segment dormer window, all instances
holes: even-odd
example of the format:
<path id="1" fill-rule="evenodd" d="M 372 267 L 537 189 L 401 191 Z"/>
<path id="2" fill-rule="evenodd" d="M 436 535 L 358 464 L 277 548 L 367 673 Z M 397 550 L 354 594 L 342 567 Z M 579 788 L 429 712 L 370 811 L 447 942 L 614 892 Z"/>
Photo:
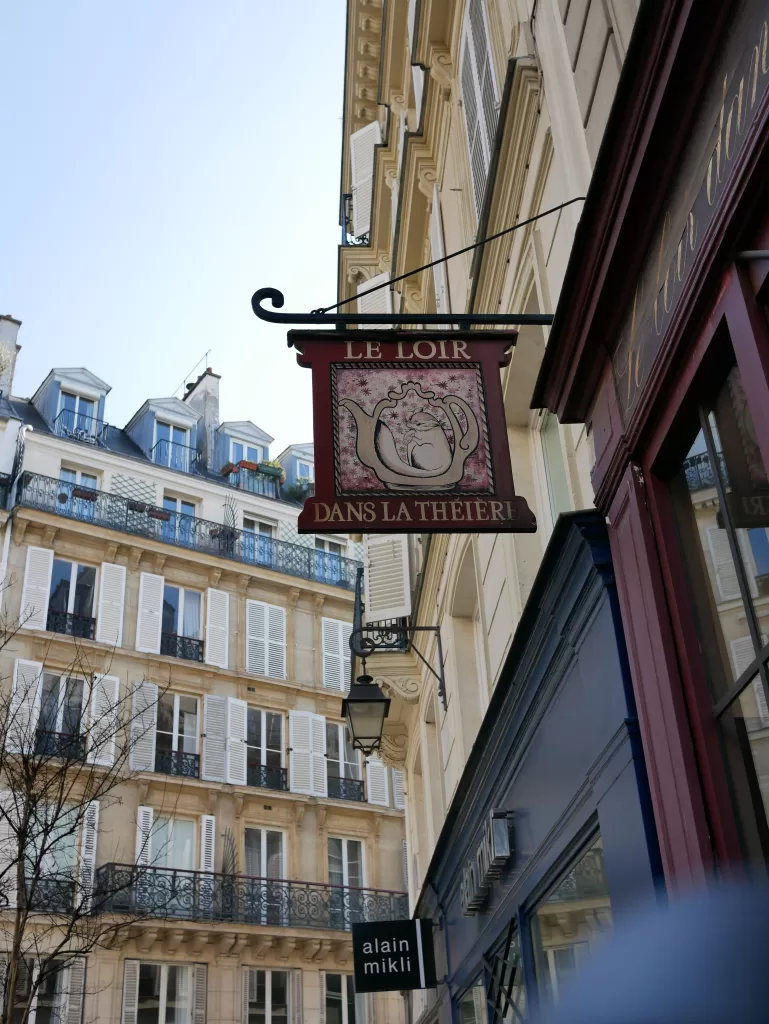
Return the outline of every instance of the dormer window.
<path id="1" fill-rule="evenodd" d="M 189 430 L 161 421 L 155 421 L 155 443 L 151 452 L 152 459 L 156 464 L 186 472 L 191 472 L 191 450 L 189 446 Z"/>
<path id="2" fill-rule="evenodd" d="M 60 395 L 60 409 L 55 421 L 55 432 L 60 436 L 91 441 L 101 433 L 102 424 L 96 417 L 97 403 L 92 399 L 63 390 Z"/>
<path id="3" fill-rule="evenodd" d="M 314 465 L 298 460 L 297 463 L 297 472 L 298 482 L 307 484 L 314 481 Z"/>
<path id="4" fill-rule="evenodd" d="M 257 464 L 263 460 L 264 456 L 264 451 L 262 447 L 258 445 L 254 446 L 232 439 L 230 447 L 230 460 L 233 464 L 237 465 L 244 460 Z"/>

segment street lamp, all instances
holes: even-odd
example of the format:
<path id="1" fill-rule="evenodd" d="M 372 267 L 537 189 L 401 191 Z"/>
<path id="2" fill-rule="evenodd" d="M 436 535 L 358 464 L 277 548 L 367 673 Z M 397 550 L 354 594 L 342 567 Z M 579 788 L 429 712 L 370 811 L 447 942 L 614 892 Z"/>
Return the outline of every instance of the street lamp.
<path id="1" fill-rule="evenodd" d="M 363 665 L 363 674 L 357 677 L 356 683 L 351 686 L 348 695 L 342 702 L 342 714 L 345 718 L 354 749 L 360 749 L 366 757 L 380 748 L 384 722 L 389 713 L 390 699 L 386 698 L 371 676 L 366 674 L 365 659 Z"/>

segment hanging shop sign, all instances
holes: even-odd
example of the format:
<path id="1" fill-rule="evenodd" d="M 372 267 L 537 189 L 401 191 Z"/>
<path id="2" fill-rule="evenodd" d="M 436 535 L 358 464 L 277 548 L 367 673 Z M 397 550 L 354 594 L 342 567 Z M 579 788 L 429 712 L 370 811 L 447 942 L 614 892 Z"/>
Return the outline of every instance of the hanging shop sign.
<path id="1" fill-rule="evenodd" d="M 463 915 L 472 916 L 482 909 L 488 898 L 494 883 L 508 864 L 512 855 L 512 812 L 493 810 L 488 817 L 478 848 L 464 870 L 460 886 L 460 899 Z"/>
<path id="2" fill-rule="evenodd" d="M 432 924 L 426 920 L 413 919 L 406 921 L 398 921 L 352 924 L 352 937 L 355 989 L 357 993 L 389 991 L 400 991 L 436 987 L 435 961 L 433 945 Z"/>
<path id="3" fill-rule="evenodd" d="M 524 498 L 514 492 L 499 368 L 508 364 L 517 333 L 482 331 L 292 331 L 288 333 L 289 343 L 298 349 L 297 363 L 312 370 L 315 459 L 315 495 L 306 501 L 298 523 L 299 533 L 380 532 L 535 532 L 537 523 Z"/>

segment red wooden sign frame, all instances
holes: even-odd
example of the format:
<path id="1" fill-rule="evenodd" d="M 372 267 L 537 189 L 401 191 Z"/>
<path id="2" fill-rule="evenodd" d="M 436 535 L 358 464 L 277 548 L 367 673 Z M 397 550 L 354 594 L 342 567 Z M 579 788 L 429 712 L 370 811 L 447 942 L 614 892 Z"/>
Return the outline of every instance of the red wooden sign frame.
<path id="1" fill-rule="evenodd" d="M 315 469 L 315 495 L 306 501 L 298 523 L 299 533 L 478 532 L 536 532 L 536 520 L 523 497 L 515 495 L 499 370 L 510 362 L 510 350 L 517 338 L 516 331 L 331 331 L 289 330 L 288 342 L 298 350 L 297 364 L 312 369 Z"/>

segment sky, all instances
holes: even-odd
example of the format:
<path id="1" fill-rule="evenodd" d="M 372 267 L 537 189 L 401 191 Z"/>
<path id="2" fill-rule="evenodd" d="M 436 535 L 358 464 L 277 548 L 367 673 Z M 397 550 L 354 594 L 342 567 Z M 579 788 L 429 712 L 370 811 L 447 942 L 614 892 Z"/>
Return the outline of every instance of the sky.
<path id="1" fill-rule="evenodd" d="M 112 386 L 104 418 L 122 427 L 145 399 L 172 395 L 199 361 L 221 375 L 221 420 L 251 419 L 275 438 L 273 456 L 289 444 L 311 440 L 310 371 L 296 366 L 294 352 L 286 347 L 285 327 L 256 320 L 249 305 L 256 287 L 274 286 L 285 294 L 284 311 L 302 312 L 335 302 L 345 34 L 344 0 L 118 0 L 7 0 L 2 6 L 3 59 L 0 63 L 0 119 L 4 154 L 0 160 L 0 311 L 22 320 L 14 394 L 30 397 L 52 367 L 85 366 Z"/>

